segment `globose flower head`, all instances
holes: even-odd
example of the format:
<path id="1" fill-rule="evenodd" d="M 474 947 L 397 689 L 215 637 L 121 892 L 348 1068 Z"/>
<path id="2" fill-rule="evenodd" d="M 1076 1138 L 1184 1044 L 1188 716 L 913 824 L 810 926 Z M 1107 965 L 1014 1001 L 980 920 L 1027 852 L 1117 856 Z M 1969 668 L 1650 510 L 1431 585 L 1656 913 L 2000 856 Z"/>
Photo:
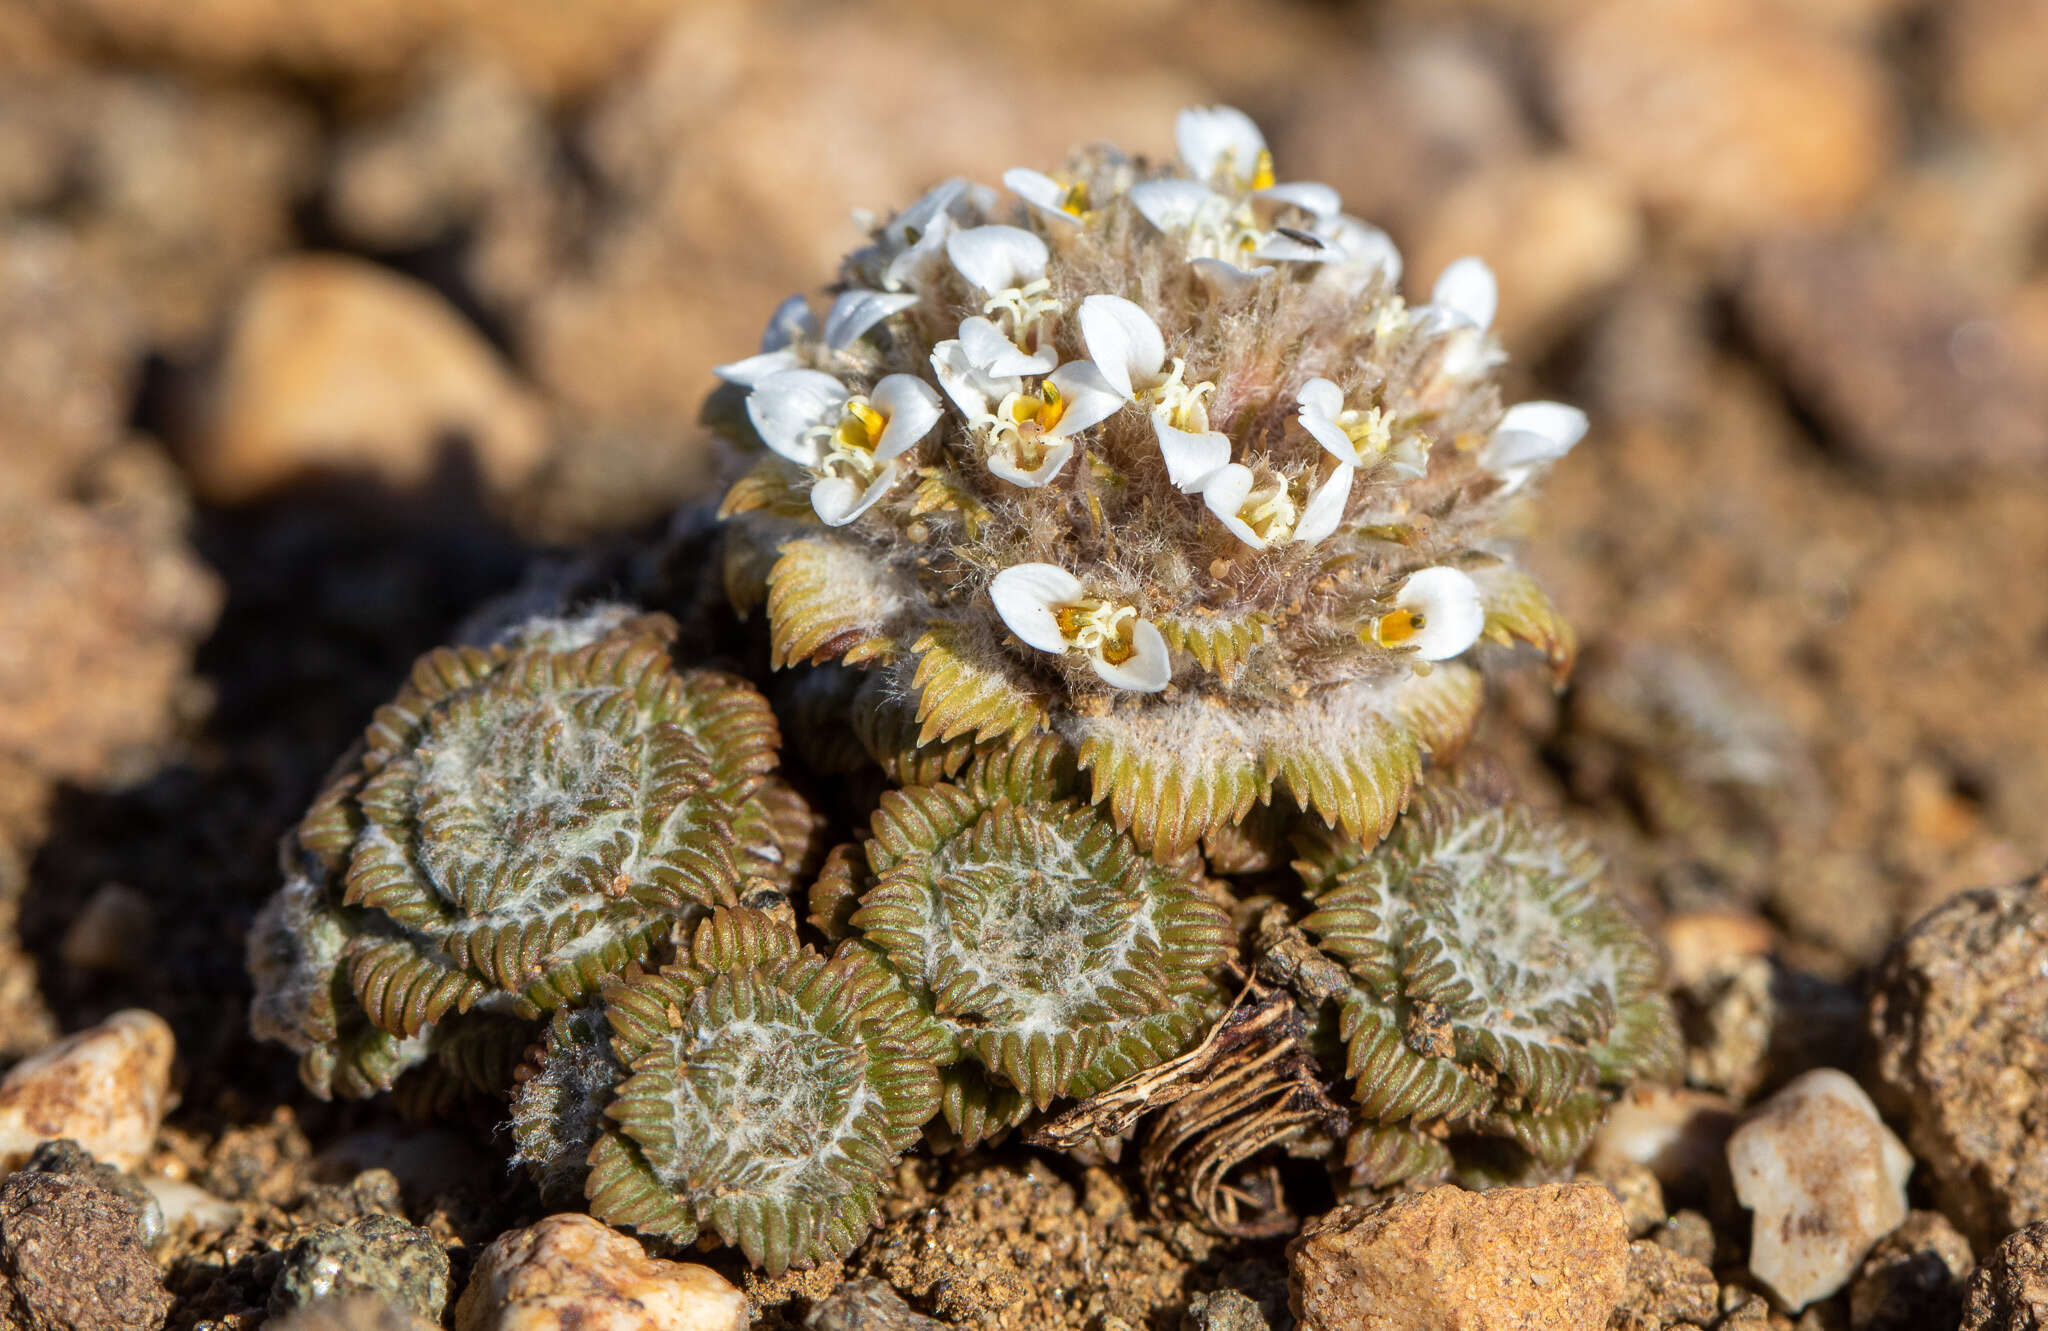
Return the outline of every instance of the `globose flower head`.
<path id="1" fill-rule="evenodd" d="M 1017 166 L 1001 176 L 1009 193 L 949 180 L 886 221 L 844 263 L 829 308 L 784 304 L 756 353 L 720 370 L 746 408 L 720 417 L 757 462 L 728 491 L 727 589 L 743 613 L 765 604 L 777 666 L 836 660 L 881 673 L 883 704 L 909 710 L 913 746 L 951 746 L 941 768 L 1042 732 L 1063 744 L 1117 824 L 1163 855 L 1238 821 L 1256 804 L 1284 797 L 1360 838 L 1389 828 L 1429 759 L 1462 743 L 1481 698 L 1474 651 L 1482 638 L 1533 643 L 1562 672 L 1573 653 L 1569 632 L 1513 557 L 1511 511 L 1585 431 L 1584 416 L 1562 404 L 1500 402 L 1493 273 L 1476 257 L 1451 264 L 1419 307 L 1402 300 L 1400 253 L 1323 183 L 1282 180 L 1261 131 L 1239 110 L 1206 106 L 1181 113 L 1170 163 L 1091 148 L 1052 171 Z"/>

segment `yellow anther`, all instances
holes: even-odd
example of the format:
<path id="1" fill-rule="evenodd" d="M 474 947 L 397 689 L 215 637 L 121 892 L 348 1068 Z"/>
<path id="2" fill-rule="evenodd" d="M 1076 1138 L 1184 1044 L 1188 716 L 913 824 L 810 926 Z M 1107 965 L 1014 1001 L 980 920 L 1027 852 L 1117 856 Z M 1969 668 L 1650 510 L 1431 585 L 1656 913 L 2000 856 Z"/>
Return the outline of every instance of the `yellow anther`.
<path id="1" fill-rule="evenodd" d="M 1374 620 L 1371 631 L 1373 641 L 1382 647 L 1398 647 L 1411 641 L 1425 626 L 1425 616 L 1417 611 L 1401 609 L 1383 615 Z"/>
<path id="2" fill-rule="evenodd" d="M 1077 181 L 1067 187 L 1059 204 L 1060 210 L 1077 217 L 1084 216 L 1088 207 L 1088 189 L 1085 181 Z"/>
<path id="3" fill-rule="evenodd" d="M 1251 176 L 1250 187 L 1255 190 L 1270 188 L 1277 182 L 1271 151 L 1262 149 L 1258 156 Z"/>
<path id="4" fill-rule="evenodd" d="M 835 434 L 839 446 L 844 449 L 872 452 L 887 427 L 887 419 L 864 398 L 854 397 L 847 402 Z"/>

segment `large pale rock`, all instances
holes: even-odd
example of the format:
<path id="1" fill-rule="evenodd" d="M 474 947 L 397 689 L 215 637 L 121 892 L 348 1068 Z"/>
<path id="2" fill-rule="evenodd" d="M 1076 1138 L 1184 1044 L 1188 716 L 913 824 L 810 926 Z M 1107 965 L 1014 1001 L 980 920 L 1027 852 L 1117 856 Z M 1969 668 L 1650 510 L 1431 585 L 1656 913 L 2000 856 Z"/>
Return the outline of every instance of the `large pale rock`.
<path id="1" fill-rule="evenodd" d="M 1624 1213 L 1610 1193 L 1595 1184 L 1570 1184 L 1471 1192 L 1447 1185 L 1367 1207 L 1343 1206 L 1309 1223 L 1289 1246 L 1290 1304 L 1304 1331 L 1531 1331 L 1604 1326 L 1623 1298 L 1630 1260 Z"/>
<path id="2" fill-rule="evenodd" d="M 130 1171 L 140 1164 L 153 1142 L 167 1105 L 175 1043 L 169 1027 L 154 1012 L 130 1008 L 19 1063 L 0 1083 L 0 1174 L 19 1167 L 42 1141 L 70 1137 L 99 1160 Z"/>
<path id="3" fill-rule="evenodd" d="M 560 1214 L 500 1236 L 485 1249 L 455 1309 L 456 1331 L 745 1331 L 748 1323 L 745 1295 L 707 1267 L 651 1258 L 632 1240 L 581 1214 Z"/>
<path id="4" fill-rule="evenodd" d="M 487 490 L 512 491 L 531 477 L 547 456 L 549 426 L 537 399 L 515 382 L 487 341 L 430 288 L 376 265 L 339 256 L 301 256 L 279 261 L 259 277 L 237 313 L 214 389 L 206 428 L 191 462 L 201 492 L 220 502 L 241 502 L 321 472 L 367 473 L 396 489 L 416 488 L 433 474 L 450 442 L 465 445 Z"/>
<path id="5" fill-rule="evenodd" d="M 1758 1109 L 1728 1140 L 1728 1158 L 1738 1201 L 1755 1213 L 1749 1269 L 1794 1310 L 1837 1291 L 1848 1281 L 1875 1243 L 1900 1225 L 1908 1213 L 1904 1185 L 1914 1163 L 1902 1143 L 1884 1126 L 1869 1098 L 1851 1077 L 1834 1069 L 1819 1069 L 1797 1078 Z"/>
<path id="6" fill-rule="evenodd" d="M 1673 215 L 1710 244 L 1780 226 L 1815 224 L 1843 217 L 1872 189 L 1891 155 L 1893 114 L 1879 68 L 1856 44 L 1791 22 L 1768 0 L 1598 0 L 1560 26 L 1550 65 L 1553 101 L 1571 145 L 1625 177 L 1649 205 Z"/>

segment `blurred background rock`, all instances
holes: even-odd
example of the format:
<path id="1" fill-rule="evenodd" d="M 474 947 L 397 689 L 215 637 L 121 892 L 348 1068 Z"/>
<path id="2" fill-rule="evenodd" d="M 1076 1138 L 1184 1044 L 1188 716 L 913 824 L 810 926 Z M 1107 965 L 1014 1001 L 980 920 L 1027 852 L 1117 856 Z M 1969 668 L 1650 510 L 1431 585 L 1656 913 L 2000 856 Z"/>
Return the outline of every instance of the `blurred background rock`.
<path id="1" fill-rule="evenodd" d="M 968 5 L 771 0 L 0 0 L 0 1061 L 126 1002 L 164 1011 L 201 1072 L 242 1037 L 212 1033 L 240 1002 L 239 923 L 270 886 L 270 844 L 397 671 L 548 546 L 648 533 L 712 476 L 697 413 L 714 364 L 749 352 L 777 300 L 827 282 L 861 225 L 946 175 L 1052 163 L 1091 138 L 1166 155 L 1179 106 L 1227 100 L 1261 120 L 1287 177 L 1325 180 L 1401 242 L 1415 295 L 1456 255 L 1480 252 L 1498 269 L 1516 392 L 1584 403 L 1595 431 L 1551 483 L 1537 558 L 1589 646 L 1578 684 L 1559 699 L 1533 673 L 1509 679 L 1489 742 L 1539 799 L 1575 806 L 1649 909 L 1755 909 L 1802 967 L 1839 979 L 1868 964 L 1900 925 L 1951 892 L 2048 861 L 2048 167 L 2048 7 L 2031 0 L 1409 0 L 1360 5 L 1206 0 Z M 154 968 L 108 976 L 65 960 L 64 933 L 109 883 L 152 903 Z"/>

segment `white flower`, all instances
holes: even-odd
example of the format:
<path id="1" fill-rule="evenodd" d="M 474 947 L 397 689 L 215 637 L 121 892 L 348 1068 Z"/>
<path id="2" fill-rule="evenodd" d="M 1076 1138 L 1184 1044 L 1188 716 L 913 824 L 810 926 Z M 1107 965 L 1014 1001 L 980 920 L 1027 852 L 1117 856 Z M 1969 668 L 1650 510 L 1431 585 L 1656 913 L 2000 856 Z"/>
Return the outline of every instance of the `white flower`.
<path id="1" fill-rule="evenodd" d="M 823 340 L 828 350 L 835 352 L 844 351 L 878 323 L 918 303 L 919 297 L 913 293 L 886 293 L 854 288 L 841 293 L 828 313 L 823 326 Z"/>
<path id="2" fill-rule="evenodd" d="M 1196 492 L 1209 477 L 1230 460 L 1230 438 L 1210 429 L 1205 402 L 1216 386 L 1211 382 L 1186 383 L 1184 361 L 1174 357 L 1169 371 L 1163 336 L 1151 316 L 1137 304 L 1117 295 L 1097 294 L 1083 299 L 1078 315 L 1083 339 L 1105 382 L 1126 400 L 1139 403 L 1148 410 L 1172 484 L 1186 493 Z"/>
<path id="3" fill-rule="evenodd" d="M 1382 647 L 1410 650 L 1422 661 L 1446 660 L 1459 655 L 1475 644 L 1485 625 L 1485 613 L 1480 592 L 1474 580 L 1459 570 L 1435 565 L 1410 574 L 1394 597 L 1395 609 L 1377 618 L 1370 629 L 1372 640 Z"/>
<path id="4" fill-rule="evenodd" d="M 1150 621 L 1139 618 L 1135 607 L 1088 596 L 1079 579 L 1055 565 L 1038 563 L 1013 566 L 997 574 L 989 588 L 992 602 L 1005 625 L 1029 647 L 1055 655 L 1077 650 L 1087 655 L 1096 675 L 1114 687 L 1147 694 L 1163 690 L 1171 676 L 1170 656 L 1162 635 Z"/>
<path id="5" fill-rule="evenodd" d="M 1238 539 L 1257 550 L 1285 542 L 1317 543 L 1331 535 L 1341 520 L 1353 480 L 1354 468 L 1342 464 L 1309 495 L 1305 503 L 1297 504 L 1293 488 L 1285 477 L 1271 475 L 1262 484 L 1251 469 L 1235 462 L 1219 469 L 1203 484 L 1202 495 L 1208 507 Z"/>
<path id="6" fill-rule="evenodd" d="M 1063 304 L 1049 293 L 1051 284 L 1045 273 L 1050 256 L 1042 238 L 1018 227 L 991 225 L 954 232 L 946 238 L 946 250 L 956 269 L 986 295 L 981 314 L 962 323 L 959 338 L 971 358 L 993 373 L 1044 373 L 1058 363 L 1053 341 Z"/>
<path id="7" fill-rule="evenodd" d="M 960 340 L 948 340 L 935 346 L 931 359 L 942 387 L 983 443 L 990 473 L 1025 488 L 1041 487 L 1057 476 L 1075 452 L 1075 435 L 1107 418 L 1123 405 L 1124 399 L 1103 378 L 1098 368 L 1088 361 L 1067 362 L 1042 379 L 1035 389 L 1027 390 L 1021 377 L 997 375 L 973 360 Z"/>
<path id="8" fill-rule="evenodd" d="M 714 367 L 713 373 L 723 381 L 751 387 L 770 374 L 798 368 L 801 360 L 793 344 L 818 334 L 817 322 L 803 295 L 792 295 L 779 305 L 771 317 L 761 338 L 757 354 L 738 361 Z"/>
<path id="9" fill-rule="evenodd" d="M 1486 336 L 1497 311 L 1498 294 L 1495 276 L 1482 259 L 1468 255 L 1449 264 L 1435 283 L 1429 305 L 1419 315 L 1427 329 L 1447 334 L 1441 366 L 1442 374 L 1463 379 L 1482 372 L 1503 361 L 1504 355 Z"/>
<path id="10" fill-rule="evenodd" d="M 1226 106 L 1184 108 L 1176 117 L 1176 143 L 1182 163 L 1196 180 L 1231 195 L 1252 194 L 1267 201 L 1292 205 L 1319 217 L 1336 213 L 1342 204 L 1335 189 L 1315 182 L 1276 184 L 1271 153 L 1258 126 L 1243 111 Z"/>
<path id="11" fill-rule="evenodd" d="M 1351 466 L 1369 466 L 1383 459 L 1396 474 L 1416 478 L 1426 473 L 1428 459 L 1427 441 L 1419 435 L 1405 432 L 1397 441 L 1388 418 L 1377 406 L 1360 409 L 1346 409 L 1340 387 L 1326 378 L 1315 378 L 1304 384 L 1297 394 L 1300 424 L 1339 462 Z"/>
<path id="12" fill-rule="evenodd" d="M 1345 213 L 1317 219 L 1310 229 L 1336 251 L 1338 257 L 1330 261 L 1324 271 L 1330 279 L 1342 282 L 1354 296 L 1362 293 L 1377 278 L 1383 278 L 1390 289 L 1399 282 L 1403 269 L 1403 261 L 1398 247 L 1384 231 Z"/>
<path id="13" fill-rule="evenodd" d="M 895 373 L 879 380 L 869 395 L 850 395 L 839 381 L 819 371 L 793 370 L 767 376 L 748 394 L 747 411 L 763 441 L 779 455 L 808 469 L 815 478 L 810 497 L 817 516 L 830 526 L 844 525 L 871 508 L 899 477 L 896 459 L 911 449 L 938 423 L 942 410 L 937 393 L 917 376 Z"/>
<path id="14" fill-rule="evenodd" d="M 1342 251 L 1311 228 L 1277 224 L 1273 216 L 1277 204 L 1291 202 L 1304 187 L 1288 186 L 1242 198 L 1225 197 L 1196 180 L 1162 179 L 1133 184 L 1128 194 L 1137 210 L 1161 233 L 1179 236 L 1196 271 L 1213 287 L 1225 293 L 1241 289 L 1258 276 L 1269 273 L 1273 262 L 1325 263 L 1342 258 Z"/>
<path id="15" fill-rule="evenodd" d="M 1589 425 L 1584 411 L 1566 404 L 1534 400 L 1509 407 L 1487 443 L 1479 452 L 1479 463 L 1503 479 L 1506 493 L 1520 488 L 1542 464 L 1562 458 L 1582 439 Z"/>
<path id="16" fill-rule="evenodd" d="M 931 270 L 942 259 L 944 238 L 964 220 L 971 220 L 984 212 L 993 200 L 992 192 L 958 177 L 945 180 L 883 224 L 874 243 L 851 256 L 850 265 L 886 291 L 921 290 L 926 287 Z"/>
<path id="17" fill-rule="evenodd" d="M 1087 194 L 1085 183 L 1063 184 L 1052 176 L 1027 168 L 1019 167 L 1007 170 L 1002 178 L 1004 185 L 1021 198 L 1038 216 L 1063 225 L 1079 225 L 1087 211 Z"/>

